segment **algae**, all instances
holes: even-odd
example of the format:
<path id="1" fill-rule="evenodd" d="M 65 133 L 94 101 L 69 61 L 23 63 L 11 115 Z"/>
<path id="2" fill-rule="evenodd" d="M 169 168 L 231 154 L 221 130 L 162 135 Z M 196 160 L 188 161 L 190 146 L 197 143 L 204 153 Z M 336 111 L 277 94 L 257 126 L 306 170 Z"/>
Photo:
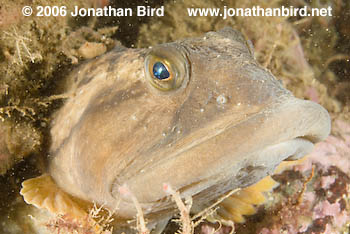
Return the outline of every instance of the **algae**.
<path id="1" fill-rule="evenodd" d="M 114 47 L 114 40 L 110 38 L 110 31 L 115 32 L 114 28 L 109 30 L 105 29 L 102 34 L 93 30 L 94 18 L 87 18 L 83 20 L 67 17 L 37 17 L 33 15 L 28 17 L 22 15 L 21 10 L 27 1 L 5 1 L 1 0 L 0 27 L 1 31 L 0 38 L 0 110 L 1 128 L 7 132 L 11 132 L 11 137 L 3 138 L 6 142 L 1 150 L 7 153 L 2 155 L 6 160 L 6 165 L 1 165 L 1 175 L 15 163 L 30 154 L 39 154 L 44 147 L 44 140 L 51 114 L 59 106 L 62 96 L 52 96 L 63 91 L 57 89 L 59 82 L 72 68 L 72 64 L 77 63 L 79 59 L 83 60 L 87 56 L 91 56 L 92 52 L 86 53 L 87 49 L 81 49 L 79 55 L 78 50 L 85 42 L 93 42 L 95 47 L 102 47 L 106 50 Z M 36 6 L 66 6 L 69 12 L 75 5 L 81 7 L 92 7 L 94 2 L 84 1 L 50 1 L 40 0 L 31 5 L 35 12 Z M 94 56 L 100 55 L 95 52 Z M 14 129 L 21 129 L 14 132 Z"/>

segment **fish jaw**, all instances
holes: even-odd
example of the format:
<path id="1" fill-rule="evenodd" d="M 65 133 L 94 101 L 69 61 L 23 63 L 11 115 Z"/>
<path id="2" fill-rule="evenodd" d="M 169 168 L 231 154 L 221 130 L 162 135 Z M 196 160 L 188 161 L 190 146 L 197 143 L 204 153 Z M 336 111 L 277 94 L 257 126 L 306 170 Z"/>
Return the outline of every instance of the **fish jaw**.
<path id="1" fill-rule="evenodd" d="M 180 192 L 183 197 L 193 196 L 195 203 L 204 203 L 217 197 L 234 188 L 241 188 L 246 187 L 258 181 L 267 175 L 272 174 L 275 168 L 282 160 L 295 160 L 309 153 L 313 149 L 313 144 L 324 139 L 330 133 L 330 119 L 326 110 L 318 104 L 294 98 L 291 98 L 278 106 L 264 111 L 253 116 L 245 121 L 230 127 L 216 135 L 208 136 L 206 140 L 190 146 L 185 152 L 177 151 L 174 155 L 165 157 L 166 160 L 159 162 L 145 173 L 140 174 L 129 181 L 124 181 L 142 204 L 146 207 L 160 202 L 166 195 L 162 189 L 162 184 L 167 183 Z M 164 203 L 163 208 L 170 206 Z M 183 145 L 180 141 L 177 145 Z M 127 197 L 122 200 L 128 201 Z"/>

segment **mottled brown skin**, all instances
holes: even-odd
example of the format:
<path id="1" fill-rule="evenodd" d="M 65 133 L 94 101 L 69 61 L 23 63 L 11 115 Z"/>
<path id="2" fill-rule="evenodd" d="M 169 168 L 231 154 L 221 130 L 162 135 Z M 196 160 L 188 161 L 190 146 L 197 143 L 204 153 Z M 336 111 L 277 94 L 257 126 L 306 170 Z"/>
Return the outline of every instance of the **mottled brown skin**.
<path id="1" fill-rule="evenodd" d="M 330 123 L 327 111 L 316 103 L 297 99 L 276 80 L 270 72 L 263 68 L 254 60 L 253 53 L 240 33 L 228 28 L 216 32 L 210 32 L 200 37 L 157 46 L 161 50 L 175 49 L 183 53 L 189 70 L 184 82 L 177 90 L 161 91 L 151 85 L 145 77 L 145 56 L 154 49 L 131 49 L 119 48 L 82 66 L 67 79 L 73 82 L 69 91 L 73 95 L 57 114 L 52 127 L 52 136 L 51 159 L 49 173 L 61 189 L 78 198 L 104 205 L 112 210 L 118 205 L 117 219 L 132 219 L 137 211 L 130 197 L 119 194 L 120 186 L 127 186 L 139 201 L 147 217 L 155 222 L 173 214 L 177 210 L 162 188 L 163 183 L 168 183 L 184 197 L 192 196 L 194 200 L 194 209 L 200 209 L 228 191 L 240 187 L 251 185 L 272 172 L 279 163 L 286 159 L 297 159 L 311 150 L 313 144 L 325 138 L 330 132 Z M 220 97 L 224 97 L 224 101 L 220 103 Z"/>

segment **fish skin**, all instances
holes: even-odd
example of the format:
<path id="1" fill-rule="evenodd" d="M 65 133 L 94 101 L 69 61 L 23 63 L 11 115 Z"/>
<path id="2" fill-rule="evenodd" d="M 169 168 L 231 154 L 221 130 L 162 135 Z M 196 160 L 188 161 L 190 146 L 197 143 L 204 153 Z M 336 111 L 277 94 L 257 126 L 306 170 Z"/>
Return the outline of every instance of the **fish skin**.
<path id="1" fill-rule="evenodd" d="M 68 93 L 72 96 L 55 115 L 51 130 L 52 142 L 48 172 L 61 189 L 76 198 L 104 205 L 111 210 L 118 208 L 117 219 L 126 220 L 135 217 L 136 210 L 130 197 L 122 196 L 119 192 L 121 186 L 127 186 L 139 201 L 148 220 L 155 222 L 177 211 L 162 189 L 163 183 L 168 183 L 184 197 L 193 197 L 195 211 L 208 205 L 221 195 L 235 188 L 246 187 L 258 181 L 272 172 L 279 163 L 300 151 L 299 158 L 311 150 L 312 144 L 322 140 L 330 133 L 330 120 L 327 111 L 318 104 L 294 98 L 271 73 L 257 63 L 243 36 L 233 29 L 226 28 L 217 32 L 210 32 L 201 37 L 181 40 L 176 42 L 160 45 L 150 49 L 134 49 L 118 48 L 81 66 L 67 78 Z M 145 76 L 145 59 L 151 51 L 157 48 L 162 50 L 175 49 L 184 54 L 189 69 L 185 84 L 175 91 L 160 91 L 150 85 Z"/>

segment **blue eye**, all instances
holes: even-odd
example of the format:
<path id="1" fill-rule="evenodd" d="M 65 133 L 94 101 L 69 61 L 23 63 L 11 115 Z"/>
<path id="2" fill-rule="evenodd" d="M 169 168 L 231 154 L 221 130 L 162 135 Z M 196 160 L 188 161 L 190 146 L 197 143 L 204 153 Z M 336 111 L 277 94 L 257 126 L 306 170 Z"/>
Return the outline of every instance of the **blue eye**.
<path id="1" fill-rule="evenodd" d="M 156 62 L 153 66 L 153 74 L 157 79 L 161 80 L 166 79 L 170 77 L 170 74 L 168 70 L 164 64 L 160 62 Z"/>

